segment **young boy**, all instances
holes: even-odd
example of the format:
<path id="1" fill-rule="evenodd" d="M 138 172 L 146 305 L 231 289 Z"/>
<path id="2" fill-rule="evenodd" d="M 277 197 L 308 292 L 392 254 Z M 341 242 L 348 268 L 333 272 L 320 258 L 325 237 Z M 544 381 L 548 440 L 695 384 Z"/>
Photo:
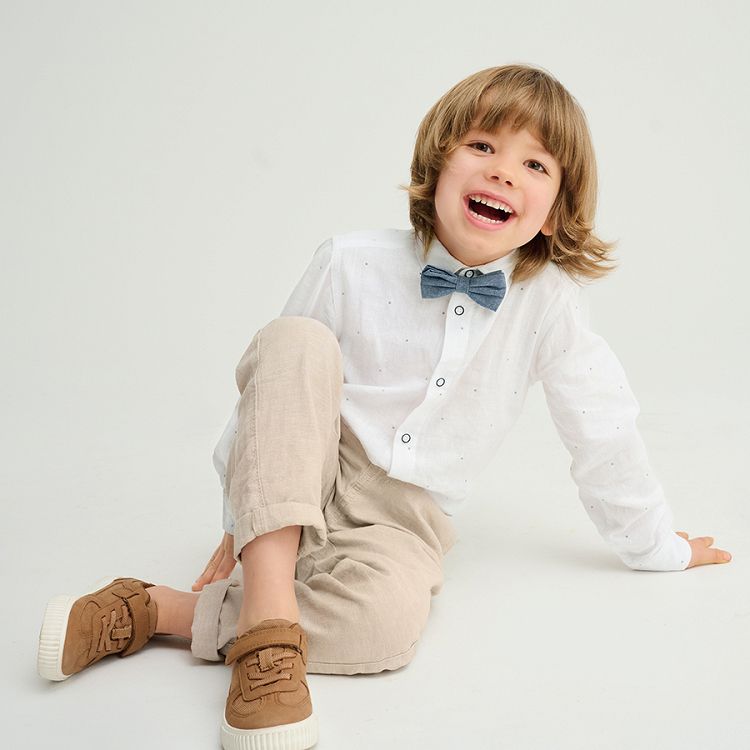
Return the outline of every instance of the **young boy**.
<path id="1" fill-rule="evenodd" d="M 223 748 L 309 748 L 318 735 L 305 673 L 356 674 L 399 668 L 411 661 L 434 595 L 442 589 L 442 558 L 456 539 L 449 519 L 469 496 L 471 478 L 486 465 L 519 415 L 528 386 L 541 380 L 554 423 L 572 458 L 571 471 L 587 513 L 617 555 L 634 570 L 671 571 L 730 559 L 707 538 L 672 531 L 672 515 L 650 466 L 635 423 L 639 408 L 620 364 L 604 340 L 588 328 L 579 283 L 607 274 L 609 245 L 592 234 L 597 190 L 595 159 L 584 113 L 566 89 L 547 72 L 519 64 L 482 70 L 454 86 L 429 110 L 418 131 L 409 190 L 411 230 L 360 231 L 329 239 L 319 247 L 279 317 L 257 332 L 235 371 L 240 397 L 213 456 L 224 490 L 224 538 L 190 593 L 129 579 L 117 579 L 80 598 L 56 597 L 48 605 L 40 637 L 39 672 L 59 681 L 110 654 L 131 655 L 158 632 L 190 637 L 194 655 L 234 665 L 221 731 Z M 242 567 L 242 583 L 228 578 L 238 560 Z"/>

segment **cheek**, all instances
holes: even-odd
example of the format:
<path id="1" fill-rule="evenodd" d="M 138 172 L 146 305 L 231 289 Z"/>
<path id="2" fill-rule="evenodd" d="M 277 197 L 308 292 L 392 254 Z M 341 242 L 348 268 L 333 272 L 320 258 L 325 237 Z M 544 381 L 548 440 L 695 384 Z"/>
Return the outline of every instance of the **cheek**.
<path id="1" fill-rule="evenodd" d="M 434 200 L 436 213 L 444 215 L 449 208 L 450 202 L 449 198 L 450 194 L 450 187 L 447 181 L 442 176 L 438 181 L 436 188 Z"/>
<path id="2" fill-rule="evenodd" d="M 548 216 L 555 202 L 556 197 L 556 193 L 546 191 L 537 195 L 537 200 L 535 201 L 536 209 L 540 216 L 544 217 Z"/>

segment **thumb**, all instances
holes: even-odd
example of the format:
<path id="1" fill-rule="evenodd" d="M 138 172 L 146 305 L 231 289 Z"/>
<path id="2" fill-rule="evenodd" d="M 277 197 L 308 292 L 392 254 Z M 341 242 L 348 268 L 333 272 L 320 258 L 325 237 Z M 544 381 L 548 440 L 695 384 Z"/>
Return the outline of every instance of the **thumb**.
<path id="1" fill-rule="evenodd" d="M 688 540 L 688 533 L 687 533 L 683 531 L 677 531 L 676 534 L 682 537 L 687 540 Z"/>
<path id="2" fill-rule="evenodd" d="M 217 566 L 213 558 L 207 565 L 204 570 L 191 586 L 192 591 L 200 591 L 203 589 L 204 585 L 211 582 L 213 575 L 212 571 L 216 569 Z"/>
<path id="3" fill-rule="evenodd" d="M 202 590 L 208 576 L 206 572 L 202 573 L 197 580 L 192 584 L 191 589 L 194 592 Z"/>

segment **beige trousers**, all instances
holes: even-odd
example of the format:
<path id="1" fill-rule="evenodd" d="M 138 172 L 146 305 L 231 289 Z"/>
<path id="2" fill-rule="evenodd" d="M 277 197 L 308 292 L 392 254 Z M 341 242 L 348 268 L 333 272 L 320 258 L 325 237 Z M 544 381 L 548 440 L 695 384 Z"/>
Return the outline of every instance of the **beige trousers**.
<path id="1" fill-rule="evenodd" d="M 411 660 L 428 617 L 432 597 L 443 587 L 442 558 L 457 538 L 449 518 L 422 487 L 388 477 L 382 468 L 370 462 L 360 442 L 340 417 L 343 376 L 341 351 L 335 335 L 316 319 L 286 316 L 275 319 L 258 331 L 236 367 L 236 379 L 240 395 L 238 430 L 228 460 L 226 481 L 235 525 L 235 557 L 254 537 L 291 525 L 302 525 L 295 575 L 295 587 L 301 623 L 308 636 L 308 673 L 351 674 L 397 669 Z M 241 582 L 233 578 L 207 585 L 198 598 L 192 629 L 192 653 L 207 660 L 221 660 L 236 638 L 236 625 L 242 601 Z"/>

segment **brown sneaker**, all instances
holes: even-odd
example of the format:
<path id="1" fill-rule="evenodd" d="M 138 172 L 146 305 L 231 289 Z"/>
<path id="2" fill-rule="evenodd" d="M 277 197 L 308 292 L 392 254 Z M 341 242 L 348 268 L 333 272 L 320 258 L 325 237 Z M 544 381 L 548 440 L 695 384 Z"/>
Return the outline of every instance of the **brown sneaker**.
<path id="1" fill-rule="evenodd" d="M 44 678 L 56 681 L 64 680 L 110 654 L 129 655 L 140 649 L 155 633 L 158 609 L 145 588 L 155 585 L 131 578 L 109 578 L 96 584 L 97 590 L 77 598 L 65 595 L 53 597 L 47 605 L 40 633 L 37 663 L 38 673 Z"/>
<path id="2" fill-rule="evenodd" d="M 234 664 L 231 682 L 221 729 L 221 737 L 224 750 L 305 750 L 316 744 L 318 737 L 317 717 L 312 713 L 312 705 L 306 678 L 307 646 L 306 634 L 300 625 L 285 619 L 268 619 L 261 622 L 239 637 L 226 655 L 226 664 Z"/>

